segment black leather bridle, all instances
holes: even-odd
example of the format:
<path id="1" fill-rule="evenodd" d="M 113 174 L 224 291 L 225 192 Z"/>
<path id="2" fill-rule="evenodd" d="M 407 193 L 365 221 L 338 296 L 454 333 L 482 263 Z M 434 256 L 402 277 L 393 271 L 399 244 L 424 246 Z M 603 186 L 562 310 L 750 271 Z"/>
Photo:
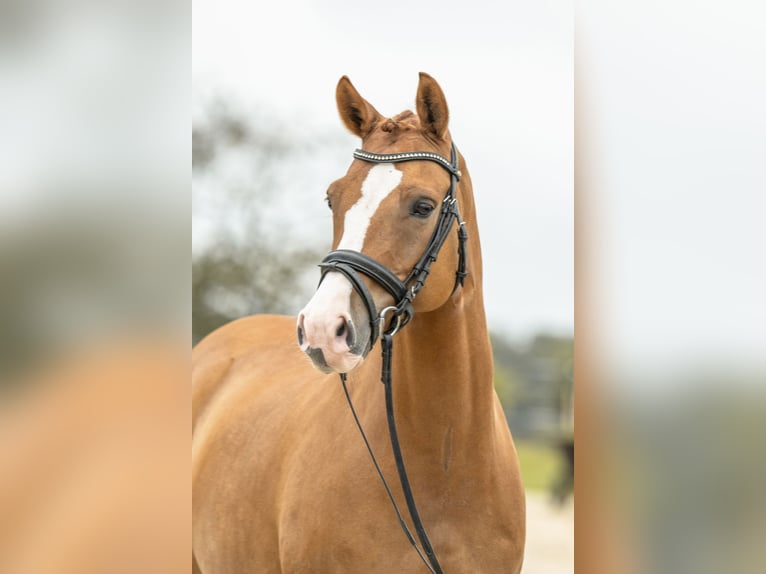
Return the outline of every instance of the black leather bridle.
<path id="1" fill-rule="evenodd" d="M 424 285 L 432 264 L 435 260 L 453 225 L 454 220 L 458 222 L 459 260 L 454 289 L 461 286 L 466 275 L 465 266 L 465 244 L 467 237 L 464 222 L 461 221 L 457 203 L 456 189 L 461 173 L 459 169 L 457 151 L 453 143 L 451 147 L 451 162 L 441 155 L 431 152 L 407 152 L 388 154 L 377 154 L 358 149 L 353 154 L 354 158 L 373 163 L 397 163 L 411 161 L 431 161 L 440 165 L 450 173 L 450 187 L 442 203 L 436 227 L 422 255 L 407 277 L 403 281 L 376 260 L 360 252 L 344 249 L 332 251 L 321 261 L 322 280 L 329 271 L 339 272 L 347 277 L 361 298 L 368 312 L 371 330 L 369 349 L 373 346 L 388 318 L 400 329 L 413 317 L 412 302 Z M 359 273 L 366 275 L 385 289 L 394 299 L 394 305 L 378 312 L 373 299 Z"/>
<path id="2" fill-rule="evenodd" d="M 424 285 L 430 270 L 453 226 L 457 220 L 459 262 L 453 291 L 463 284 L 466 274 L 465 247 L 467 236 L 464 223 L 460 218 L 456 194 L 457 183 L 461 177 L 457 151 L 453 143 L 451 147 L 451 161 L 434 152 L 406 152 L 390 154 L 377 154 L 358 149 L 354 153 L 354 158 L 373 163 L 395 163 L 411 161 L 431 161 L 439 164 L 450 173 L 450 187 L 442 203 L 435 229 L 421 257 L 408 275 L 403 281 L 379 262 L 360 252 L 349 250 L 336 250 L 329 253 L 320 264 L 323 280 L 328 272 L 339 272 L 347 278 L 361 298 L 368 312 L 371 330 L 369 344 L 370 350 L 380 336 L 383 357 L 381 379 L 384 385 L 389 434 L 400 480 L 409 512 L 422 547 L 422 552 L 404 521 L 355 411 L 346 383 L 346 373 L 340 373 L 341 382 L 355 421 L 396 514 L 403 531 L 427 568 L 434 574 L 444 574 L 442 570 L 417 510 L 401 452 L 394 418 L 391 367 L 393 347 L 393 336 L 410 321 L 414 314 L 413 301 Z M 370 278 L 392 295 L 395 304 L 378 311 L 369 290 L 362 279 L 360 273 Z"/>

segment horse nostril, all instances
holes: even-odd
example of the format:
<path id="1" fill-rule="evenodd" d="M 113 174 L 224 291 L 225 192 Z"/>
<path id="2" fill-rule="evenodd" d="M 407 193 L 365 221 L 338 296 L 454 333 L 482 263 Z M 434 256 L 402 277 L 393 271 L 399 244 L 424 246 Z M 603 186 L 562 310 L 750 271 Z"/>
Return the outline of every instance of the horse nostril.
<path id="1" fill-rule="evenodd" d="M 345 334 L 346 330 L 346 323 L 345 318 L 337 329 L 336 332 L 336 337 L 340 338 L 341 337 Z"/>
<path id="2" fill-rule="evenodd" d="M 346 327 L 344 331 L 346 338 L 346 342 L 350 350 L 353 349 L 356 341 L 356 334 L 353 322 L 347 321 L 345 323 Z"/>
<path id="3" fill-rule="evenodd" d="M 297 328 L 297 335 L 299 346 L 302 346 L 304 341 L 304 333 L 303 326 L 304 316 L 301 314 L 299 317 Z"/>

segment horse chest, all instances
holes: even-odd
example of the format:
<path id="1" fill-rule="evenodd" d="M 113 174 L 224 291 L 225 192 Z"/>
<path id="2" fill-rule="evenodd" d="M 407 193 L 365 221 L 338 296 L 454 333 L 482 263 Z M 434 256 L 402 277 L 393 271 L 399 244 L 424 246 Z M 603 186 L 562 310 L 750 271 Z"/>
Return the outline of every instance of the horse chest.
<path id="1" fill-rule="evenodd" d="M 278 528 L 280 567 L 284 574 L 319 572 L 358 572 L 381 573 L 426 571 L 398 524 L 396 516 L 358 436 L 345 434 L 336 427 L 329 433 L 319 428 L 291 459 L 281 497 Z M 496 523 L 502 519 L 497 502 L 486 512 L 481 509 L 488 504 L 473 497 L 471 489 L 474 483 L 455 493 L 445 484 L 431 484 L 431 489 L 418 488 L 418 504 L 446 572 L 508 572 L 509 563 L 519 554 Z M 393 463 L 386 459 L 387 443 L 374 450 L 384 455 L 383 468 L 402 510 L 406 513 Z"/>
<path id="2" fill-rule="evenodd" d="M 393 510 L 358 435 L 345 432 L 345 412 L 334 419 L 339 424 L 316 429 L 290 458 L 290 464 L 286 466 L 278 523 L 281 566 L 284 573 L 301 572 L 393 572 L 391 563 L 409 565 L 413 557 L 418 560 L 399 527 Z M 385 461 L 383 470 L 392 482 L 392 487 L 396 487 L 396 473 L 392 463 Z M 381 443 L 381 448 L 377 450 L 384 454 L 388 445 Z M 411 565 L 413 571 L 418 572 L 416 562 Z M 422 503 L 428 505 L 427 495 Z"/>

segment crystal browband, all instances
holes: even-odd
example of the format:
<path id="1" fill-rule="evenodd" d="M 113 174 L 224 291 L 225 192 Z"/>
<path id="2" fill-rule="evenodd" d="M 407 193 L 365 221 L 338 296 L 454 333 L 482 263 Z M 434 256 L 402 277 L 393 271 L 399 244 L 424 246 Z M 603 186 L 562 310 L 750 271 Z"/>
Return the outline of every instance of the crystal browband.
<path id="1" fill-rule="evenodd" d="M 388 154 L 381 154 L 369 152 L 360 149 L 356 149 L 353 154 L 354 158 L 377 163 L 395 163 L 416 160 L 429 160 L 440 164 L 458 179 L 462 176 L 459 169 L 444 157 L 438 154 L 430 152 L 407 152 Z"/>

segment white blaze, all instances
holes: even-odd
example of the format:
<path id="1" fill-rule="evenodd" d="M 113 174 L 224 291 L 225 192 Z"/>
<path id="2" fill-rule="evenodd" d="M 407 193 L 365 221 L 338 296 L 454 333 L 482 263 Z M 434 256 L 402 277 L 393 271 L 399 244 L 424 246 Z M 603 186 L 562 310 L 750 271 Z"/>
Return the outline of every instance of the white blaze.
<path id="1" fill-rule="evenodd" d="M 299 316 L 304 319 L 304 341 L 302 346 L 323 349 L 326 360 L 331 367 L 343 366 L 353 359 L 340 348 L 341 343 L 335 335 L 339 317 L 350 318 L 350 299 L 352 287 L 349 281 L 340 273 L 329 273 Z M 361 251 L 371 219 L 385 198 L 399 185 L 403 174 L 392 163 L 375 164 L 370 170 L 362 185 L 360 198 L 345 214 L 343 235 L 338 245 L 338 249 Z M 353 356 L 354 365 L 361 358 Z"/>
<path id="2" fill-rule="evenodd" d="M 357 202 L 346 212 L 344 223 L 344 234 L 337 248 L 361 251 L 366 234 L 372 217 L 382 202 L 400 182 L 403 174 L 391 163 L 375 164 L 369 172 L 361 187 L 361 195 Z"/>

